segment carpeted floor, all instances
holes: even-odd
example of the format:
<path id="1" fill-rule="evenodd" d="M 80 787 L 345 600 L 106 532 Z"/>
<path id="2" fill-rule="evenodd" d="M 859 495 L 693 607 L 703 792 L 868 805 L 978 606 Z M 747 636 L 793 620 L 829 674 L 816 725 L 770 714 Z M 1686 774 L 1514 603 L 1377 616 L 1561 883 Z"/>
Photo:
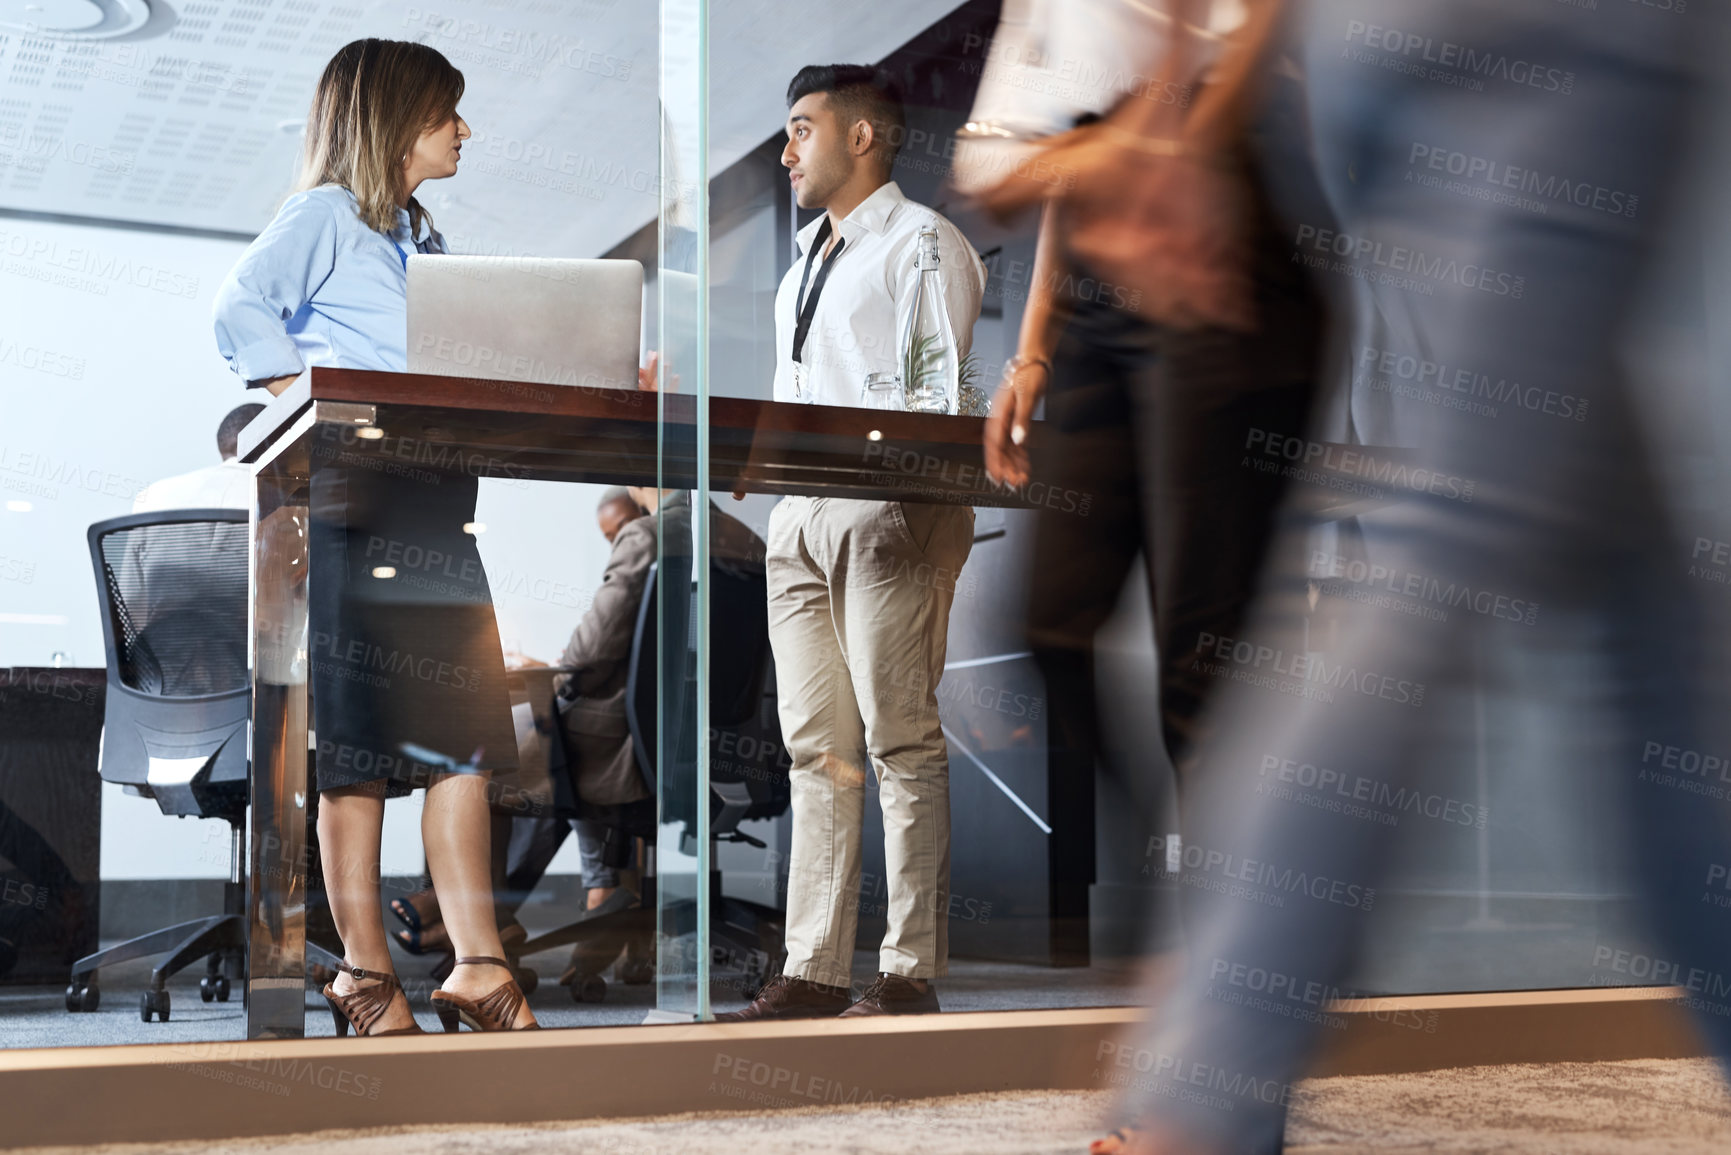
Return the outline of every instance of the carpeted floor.
<path id="1" fill-rule="evenodd" d="M 1469 1153 L 1511 1152 L 1526 1155 L 1701 1155 L 1731 1151 L 1731 1095 L 1711 1060 L 1640 1060 L 1627 1062 L 1481 1067 L 1407 1075 L 1310 1080 L 1301 1086 L 1302 1102 L 1288 1125 L 1287 1150 L 1292 1155 L 1364 1155 L 1394 1151 Z"/>
<path id="2" fill-rule="evenodd" d="M 1337 1078 L 1306 1082 L 1288 1130 L 1288 1155 L 1380 1155 L 1387 1152 L 1506 1153 L 1519 1155 L 1706 1155 L 1731 1150 L 1731 1098 L 1712 1063 L 1702 1060 L 1470 1068 L 1413 1075 Z M 1040 1092 L 978 1095 L 881 1105 L 743 1114 L 713 1114 L 516 1127 L 349 1132 L 219 1144 L 131 1145 L 77 1149 L 86 1155 L 160 1155 L 169 1151 L 272 1155 L 700 1155 L 901 1155 L 1060 1155 L 1084 1151 L 1112 1104 L 1104 1092 Z"/>

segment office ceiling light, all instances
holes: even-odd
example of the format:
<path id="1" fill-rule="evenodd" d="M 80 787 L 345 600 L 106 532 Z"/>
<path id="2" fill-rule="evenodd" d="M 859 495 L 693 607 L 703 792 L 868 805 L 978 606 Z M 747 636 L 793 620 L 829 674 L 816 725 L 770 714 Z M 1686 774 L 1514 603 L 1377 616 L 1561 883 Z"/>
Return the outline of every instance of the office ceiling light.
<path id="1" fill-rule="evenodd" d="M 168 14 L 159 0 L 97 0 L 0 0 L 0 30 L 49 39 L 86 40 L 111 40 L 139 32 L 152 23 L 153 6 L 163 31 L 172 20 L 162 20 Z"/>

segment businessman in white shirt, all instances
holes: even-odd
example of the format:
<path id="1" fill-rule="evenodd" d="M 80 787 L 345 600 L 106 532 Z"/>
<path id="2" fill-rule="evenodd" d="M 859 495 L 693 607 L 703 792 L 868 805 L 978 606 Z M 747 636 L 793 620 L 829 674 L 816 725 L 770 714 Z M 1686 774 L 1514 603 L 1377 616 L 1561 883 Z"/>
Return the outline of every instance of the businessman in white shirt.
<path id="1" fill-rule="evenodd" d="M 792 762 L 793 825 L 788 886 L 787 963 L 747 1008 L 717 1017 L 735 1021 L 938 1011 L 932 980 L 946 973 L 950 862 L 948 762 L 936 699 L 956 578 L 972 548 L 973 512 L 969 507 L 790 496 L 775 506 L 768 527 L 769 632 L 777 667 L 781 723 Z M 798 234 L 800 256 L 782 282 L 775 305 L 777 356 L 775 400 L 857 407 L 867 374 L 898 369 L 897 320 L 917 282 L 917 237 L 923 227 L 936 226 L 947 310 L 961 358 L 966 355 L 986 280 L 985 268 L 958 229 L 934 211 L 906 199 L 890 177 L 904 122 L 899 92 L 886 75 L 865 65 L 807 66 L 790 83 L 785 164 L 800 207 L 827 211 Z M 857 924 L 864 791 L 870 759 L 884 817 L 888 905 L 877 975 L 858 998 L 851 997 L 851 967 Z"/>
<path id="2" fill-rule="evenodd" d="M 233 409 L 224 418 L 218 429 L 217 440 L 221 463 L 153 482 L 138 493 L 133 506 L 134 513 L 182 509 L 215 508 L 250 509 L 253 495 L 252 469 L 237 460 L 238 438 L 241 431 L 265 406 L 257 403 L 247 403 Z"/>

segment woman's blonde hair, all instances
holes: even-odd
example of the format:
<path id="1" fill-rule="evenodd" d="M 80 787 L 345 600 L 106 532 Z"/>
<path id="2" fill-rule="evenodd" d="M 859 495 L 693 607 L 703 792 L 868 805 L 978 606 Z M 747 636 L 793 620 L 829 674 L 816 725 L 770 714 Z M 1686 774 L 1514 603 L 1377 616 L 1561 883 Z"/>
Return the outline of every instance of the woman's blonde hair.
<path id="1" fill-rule="evenodd" d="M 437 50 L 423 44 L 369 38 L 348 43 L 331 59 L 320 78 L 308 118 L 304 152 L 296 190 L 304 190 L 328 184 L 342 185 L 356 197 L 360 218 L 373 230 L 389 233 L 396 229 L 404 188 L 404 161 L 422 134 L 451 120 L 465 88 L 463 75 Z M 431 217 L 412 197 L 408 204 L 412 233 L 418 236 L 423 222 L 431 224 Z"/>

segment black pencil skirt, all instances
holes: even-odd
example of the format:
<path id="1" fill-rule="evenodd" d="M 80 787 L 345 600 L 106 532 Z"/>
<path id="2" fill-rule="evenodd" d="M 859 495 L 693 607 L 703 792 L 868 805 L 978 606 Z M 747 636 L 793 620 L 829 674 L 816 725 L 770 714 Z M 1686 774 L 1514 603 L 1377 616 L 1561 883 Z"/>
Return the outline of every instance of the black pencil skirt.
<path id="1" fill-rule="evenodd" d="M 386 779 L 388 794 L 403 794 L 457 763 L 475 770 L 515 770 L 517 755 L 501 645 L 488 582 L 472 532 L 479 481 L 466 473 L 424 466 L 390 452 L 387 443 L 354 442 L 351 430 L 331 429 L 331 435 L 315 438 L 309 503 L 313 558 L 309 581 L 309 678 L 312 691 L 316 783 L 320 791 Z"/>

